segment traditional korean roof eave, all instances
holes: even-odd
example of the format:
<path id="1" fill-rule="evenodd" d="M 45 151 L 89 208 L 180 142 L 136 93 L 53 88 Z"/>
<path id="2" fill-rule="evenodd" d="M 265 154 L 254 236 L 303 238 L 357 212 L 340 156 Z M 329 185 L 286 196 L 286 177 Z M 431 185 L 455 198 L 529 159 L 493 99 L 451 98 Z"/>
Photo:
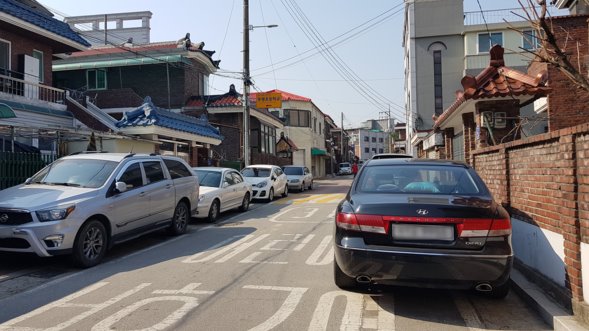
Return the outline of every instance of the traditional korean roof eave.
<path id="1" fill-rule="evenodd" d="M 457 93 L 457 97 L 453 104 L 444 111 L 439 117 L 435 118 L 433 129 L 443 128 L 445 123 L 456 113 L 459 113 L 470 100 L 493 99 L 501 99 L 507 97 L 523 98 L 528 96 L 528 99 L 548 96 L 551 90 L 546 84 L 548 76 L 546 72 L 541 72 L 538 76 L 534 77 L 505 66 L 503 58 L 503 48 L 497 44 L 490 50 L 491 58 L 490 65 L 479 73 L 476 77 L 468 76 L 464 76 L 461 81 L 464 90 Z"/>

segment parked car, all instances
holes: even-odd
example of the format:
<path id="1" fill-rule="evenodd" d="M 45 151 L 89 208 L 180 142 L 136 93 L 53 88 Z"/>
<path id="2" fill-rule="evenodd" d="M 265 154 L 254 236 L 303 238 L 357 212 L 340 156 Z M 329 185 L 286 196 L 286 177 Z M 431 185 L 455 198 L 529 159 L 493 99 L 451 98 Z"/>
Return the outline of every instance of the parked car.
<path id="1" fill-rule="evenodd" d="M 338 206 L 336 212 L 334 244 L 335 249 L 334 276 L 336 285 L 342 288 L 354 287 L 361 284 L 378 283 L 410 286 L 467 289 L 475 289 L 495 297 L 505 297 L 509 290 L 509 277 L 513 259 L 510 216 L 500 204 L 496 203 L 482 180 L 472 168 L 461 162 L 420 159 L 399 158 L 368 160 L 354 181 L 346 197 Z"/>
<path id="2" fill-rule="evenodd" d="M 0 191 L 0 251 L 21 252 L 31 252 L 41 256 L 71 254 L 76 265 L 83 267 L 90 267 L 100 263 L 109 247 L 149 232 L 164 229 L 175 235 L 184 234 L 191 215 L 195 214 L 198 202 L 199 184 L 187 163 L 179 158 L 165 156 L 112 153 L 85 153 L 61 158 L 41 170 L 23 184 Z"/>
<path id="3" fill-rule="evenodd" d="M 286 176 L 280 167 L 273 165 L 251 165 L 241 170 L 241 173 L 247 182 L 252 183 L 253 197 L 255 199 L 266 199 L 270 201 L 274 200 L 276 194 L 280 194 L 284 197 L 288 196 L 288 184 Z"/>
<path id="4" fill-rule="evenodd" d="M 248 211 L 252 193 L 252 185 L 244 180 L 242 176 L 237 170 L 229 168 L 207 167 L 194 167 L 193 170 L 199 179 L 200 187 L 200 193 L 196 218 L 207 218 L 209 222 L 215 222 L 219 216 L 221 212 L 236 208 L 243 212 Z"/>
<path id="5" fill-rule="evenodd" d="M 307 189 L 312 190 L 313 188 L 313 176 L 307 167 L 301 166 L 288 165 L 282 167 L 283 172 L 285 173 L 287 177 L 289 190 L 292 189 L 296 189 L 302 192 Z"/>
<path id="6" fill-rule="evenodd" d="M 339 164 L 339 168 L 338 175 L 351 175 L 352 173 L 351 164 L 348 162 L 344 162 Z"/>

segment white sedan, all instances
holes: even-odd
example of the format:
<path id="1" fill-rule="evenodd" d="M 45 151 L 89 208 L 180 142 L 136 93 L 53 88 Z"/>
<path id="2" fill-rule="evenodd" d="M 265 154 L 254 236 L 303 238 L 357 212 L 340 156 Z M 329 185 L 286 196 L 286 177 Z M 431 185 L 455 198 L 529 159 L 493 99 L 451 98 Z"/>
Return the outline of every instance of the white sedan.
<path id="1" fill-rule="evenodd" d="M 288 196 L 288 186 L 287 177 L 279 166 L 272 165 L 251 165 L 241 170 L 241 172 L 245 179 L 247 181 L 252 184 L 253 196 L 254 199 L 268 199 L 268 201 L 272 201 L 276 195 L 280 194 L 284 197 Z"/>
<path id="2" fill-rule="evenodd" d="M 200 185 L 200 192 L 197 213 L 197 218 L 207 218 L 210 223 L 215 222 L 221 212 L 235 208 L 239 208 L 241 212 L 248 211 L 250 202 L 252 198 L 252 187 L 237 170 L 229 168 L 207 167 L 194 167 L 193 170 L 199 179 Z"/>

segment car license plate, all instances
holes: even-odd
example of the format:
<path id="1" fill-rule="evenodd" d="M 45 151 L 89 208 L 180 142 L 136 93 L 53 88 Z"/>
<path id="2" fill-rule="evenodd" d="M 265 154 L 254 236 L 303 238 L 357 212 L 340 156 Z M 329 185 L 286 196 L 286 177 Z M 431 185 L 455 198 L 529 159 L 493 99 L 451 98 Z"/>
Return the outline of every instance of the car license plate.
<path id="1" fill-rule="evenodd" d="M 451 225 L 436 225 L 414 224 L 391 224 L 393 240 L 433 240 L 450 241 L 454 240 L 454 227 Z"/>

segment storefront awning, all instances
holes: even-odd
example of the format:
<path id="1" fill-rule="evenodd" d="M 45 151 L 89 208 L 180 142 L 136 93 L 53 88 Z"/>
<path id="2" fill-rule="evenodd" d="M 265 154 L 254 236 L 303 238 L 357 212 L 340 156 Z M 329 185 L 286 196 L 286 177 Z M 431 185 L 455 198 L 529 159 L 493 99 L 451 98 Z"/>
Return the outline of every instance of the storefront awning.
<path id="1" fill-rule="evenodd" d="M 169 56 L 128 58 L 86 62 L 55 64 L 51 67 L 53 71 L 61 71 L 85 69 L 116 67 L 120 67 L 140 65 L 174 63 L 181 62 L 190 64 L 190 60 L 180 55 L 171 55 Z"/>
<path id="2" fill-rule="evenodd" d="M 316 148 L 313 147 L 311 150 L 311 155 L 314 156 L 326 156 L 328 155 L 327 151 L 322 149 Z"/>
<path id="3" fill-rule="evenodd" d="M 0 103 L 0 118 L 15 118 L 16 116 L 12 108 L 9 106 L 3 103 Z"/>

